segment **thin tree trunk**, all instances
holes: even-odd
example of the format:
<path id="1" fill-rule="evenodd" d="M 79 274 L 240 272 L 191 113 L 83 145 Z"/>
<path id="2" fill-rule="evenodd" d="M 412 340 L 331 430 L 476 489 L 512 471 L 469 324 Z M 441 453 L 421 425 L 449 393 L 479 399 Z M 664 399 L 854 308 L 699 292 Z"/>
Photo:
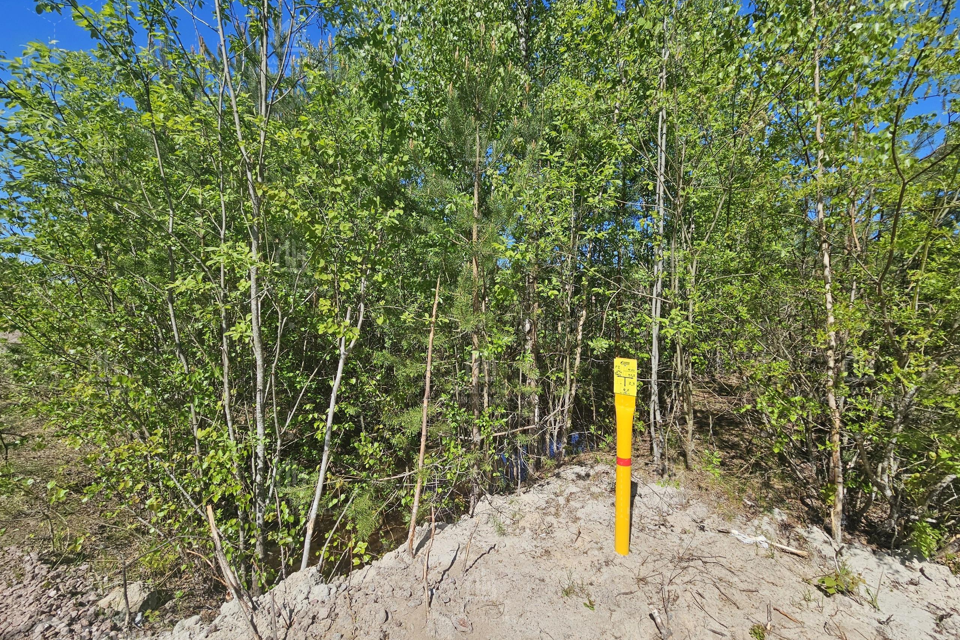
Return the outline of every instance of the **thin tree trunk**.
<path id="1" fill-rule="evenodd" d="M 261 311 L 259 283 L 259 226 L 254 224 L 251 230 L 251 264 L 249 269 L 250 287 L 251 332 L 252 346 L 255 363 L 255 389 L 254 404 L 255 438 L 255 455 L 253 485 L 255 515 L 256 555 L 262 560 L 264 556 L 263 528 L 265 523 L 266 500 L 264 479 L 266 466 L 265 427 L 265 362 L 261 331 Z"/>
<path id="2" fill-rule="evenodd" d="M 694 305 L 694 297 L 697 266 L 697 257 L 694 243 L 696 227 L 696 217 L 693 211 L 689 214 L 686 226 L 680 224 L 686 210 L 683 183 L 686 148 L 685 144 L 681 146 L 679 169 L 677 174 L 678 194 L 675 215 L 675 235 L 679 234 L 682 255 L 686 269 L 686 280 L 683 292 L 686 298 L 686 310 L 687 330 L 677 336 L 679 395 L 685 423 L 683 433 L 684 457 L 685 467 L 689 470 L 693 468 L 695 455 L 694 439 L 693 377 L 691 348 L 693 341 Z M 676 265 L 680 260 L 675 259 L 674 265 L 677 297 L 679 303 L 680 283 L 679 269 Z"/>
<path id="3" fill-rule="evenodd" d="M 530 408 L 531 422 L 535 433 L 540 433 L 540 401 L 538 388 L 539 382 L 539 375 L 537 363 L 537 318 L 539 310 L 536 287 L 537 279 L 535 268 L 533 273 L 527 276 L 527 289 L 528 311 L 524 326 L 526 341 L 525 349 L 529 363 L 529 367 L 526 373 L 527 377 L 526 384 L 529 396 L 528 400 Z M 540 436 L 540 451 L 541 457 L 547 450 L 546 443 L 545 436 Z"/>
<path id="4" fill-rule="evenodd" d="M 587 301 L 584 299 L 584 304 L 579 317 L 575 337 L 574 360 L 570 377 L 567 399 L 565 405 L 561 451 L 565 451 L 566 441 L 570 434 L 570 430 L 572 426 L 572 410 L 578 388 L 578 378 L 582 355 L 583 333 L 585 323 L 587 315 Z"/>
<path id="5" fill-rule="evenodd" d="M 254 410 L 256 434 L 254 483 L 255 527 L 256 534 L 255 551 L 257 558 L 263 563 L 265 556 L 265 516 L 267 507 L 266 466 L 266 368 L 262 334 L 261 310 L 262 304 L 259 277 L 259 270 L 262 215 L 263 211 L 258 197 L 250 229 L 251 240 L 250 293 L 251 325 L 251 337 L 255 361 L 255 405 Z M 269 30 L 266 26 L 269 9 L 268 0 L 264 0 L 261 9 L 261 19 L 264 24 L 260 34 L 258 115 L 263 119 L 267 116 L 267 88 L 268 68 L 267 53 L 269 41 Z M 262 159 L 265 144 L 266 126 L 263 122 L 259 132 L 260 141 L 258 159 L 256 166 L 257 182 L 263 184 L 264 170 Z"/>
<path id="6" fill-rule="evenodd" d="M 482 363 L 482 391 L 481 395 L 483 399 L 482 406 L 483 413 L 487 413 L 491 405 L 491 394 L 492 382 L 495 381 L 496 371 L 496 361 L 491 362 L 491 358 L 483 358 Z M 486 317 L 488 299 L 485 291 L 483 291 L 481 299 L 481 317 Z"/>
<path id="7" fill-rule="evenodd" d="M 668 409 L 666 422 L 668 427 L 663 430 L 665 439 L 670 427 L 675 429 L 680 437 L 680 443 L 684 450 L 684 458 L 686 462 L 686 439 L 679 429 L 679 415 L 682 410 L 682 367 L 684 348 L 682 341 L 682 335 L 675 333 L 671 340 L 673 347 L 673 361 L 670 372 Z M 681 297 L 677 250 L 677 239 L 678 229 L 682 216 L 680 204 L 676 202 L 673 212 L 673 223 L 669 228 L 670 237 L 669 254 L 670 294 L 669 306 L 665 315 L 672 316 L 672 311 L 680 306 L 678 302 Z"/>
<path id="8" fill-rule="evenodd" d="M 472 305 L 474 316 L 471 332 L 471 403 L 473 418 L 471 434 L 474 454 L 479 455 L 481 436 L 479 425 L 480 419 L 480 331 L 479 327 L 480 305 L 479 233 L 480 213 L 480 170 L 481 154 L 479 125 L 475 130 L 475 159 L 473 175 L 473 204 L 471 233 Z M 474 476 L 470 502 L 470 511 L 472 514 L 478 497 L 479 466 L 475 461 L 473 470 Z"/>
<path id="9" fill-rule="evenodd" d="M 567 441 L 571 417 L 572 397 L 575 392 L 576 365 L 571 361 L 575 358 L 579 363 L 579 344 L 582 338 L 582 321 L 578 323 L 579 335 L 574 337 L 574 341 L 571 345 L 571 335 L 574 331 L 574 304 L 573 297 L 577 267 L 578 239 L 577 226 L 578 222 L 576 202 L 577 193 L 575 186 L 571 191 L 571 203 L 569 220 L 570 232 L 568 254 L 566 260 L 566 291 L 565 318 L 563 330 L 564 340 L 563 354 L 564 358 L 564 387 L 562 401 L 563 412 L 558 421 L 558 431 L 559 453 L 561 458 L 564 454 Z M 571 354 L 571 346 L 578 352 L 575 356 Z M 584 303 L 584 315 L 586 311 L 586 303 Z"/>
<path id="10" fill-rule="evenodd" d="M 417 476 L 408 535 L 408 548 L 410 555 L 414 555 L 413 543 L 423 481 L 423 470 L 427 437 L 428 414 L 430 398 L 433 348 L 436 320 L 439 298 L 440 276 L 438 275 L 430 323 L 427 351 L 425 381 L 425 388 L 422 406 L 421 427 L 421 437 L 417 470 Z"/>
<path id="11" fill-rule="evenodd" d="M 255 361 L 254 417 L 255 443 L 253 466 L 253 485 L 255 529 L 255 551 L 262 564 L 265 553 L 263 540 L 266 508 L 266 498 L 264 477 L 266 468 L 265 435 L 265 414 L 264 391 L 265 364 L 261 332 L 259 273 L 258 268 L 260 257 L 259 247 L 261 239 L 260 227 L 263 203 L 257 189 L 264 179 L 263 153 L 266 139 L 265 121 L 260 128 L 258 159 L 255 164 L 248 151 L 243 133 L 242 120 L 234 86 L 223 20 L 222 0 L 215 0 L 215 9 L 224 78 L 227 84 L 236 135 L 243 162 L 244 173 L 251 206 L 251 218 L 249 226 L 251 261 L 249 269 L 250 286 L 251 340 Z M 260 39 L 258 114 L 265 120 L 268 108 L 267 95 L 267 49 L 269 42 L 269 33 L 267 15 L 269 11 L 268 1 L 264 0 L 261 10 L 262 29 Z"/>
<path id="12" fill-rule="evenodd" d="M 325 427 L 324 446 L 318 479 L 307 521 L 300 569 L 304 570 L 308 566 L 314 528 L 325 480 L 325 476 L 330 460 L 332 448 L 332 427 L 336 406 L 338 392 L 341 384 L 346 360 L 356 343 L 364 320 L 364 304 L 362 300 L 365 284 L 365 279 L 361 284 L 361 301 L 359 307 L 358 321 L 356 326 L 358 334 L 347 344 L 345 335 L 339 339 L 339 358 L 329 402 Z M 350 325 L 352 309 L 347 310 L 345 325 Z"/>
<path id="13" fill-rule="evenodd" d="M 657 234 L 655 242 L 654 284 L 652 293 L 651 360 L 649 417 L 651 444 L 654 464 L 660 474 L 664 473 L 665 463 L 661 458 L 661 448 L 659 440 L 662 436 L 661 413 L 659 397 L 659 340 L 663 279 L 663 249 L 662 245 L 665 226 L 665 203 L 666 115 L 665 106 L 661 105 L 658 117 L 657 146 L 657 179 L 656 188 Z M 666 67 L 668 55 L 667 42 L 667 19 L 663 16 L 663 41 L 659 87 L 660 96 L 663 101 L 666 85 Z"/>
<path id="14" fill-rule="evenodd" d="M 823 176 L 824 138 L 822 128 L 822 116 L 820 112 L 820 44 L 818 40 L 814 49 L 814 91 L 816 114 L 815 118 L 817 150 L 815 179 L 816 183 L 816 221 L 819 234 L 823 271 L 825 314 L 825 329 L 827 336 L 826 365 L 826 393 L 830 419 L 830 479 L 834 492 L 831 513 L 831 534 L 836 544 L 842 543 L 844 493 L 841 448 L 841 417 L 836 394 L 836 361 L 837 343 L 832 286 L 833 278 L 831 262 L 831 248 L 826 226 L 822 180 Z M 816 1 L 811 0 L 811 12 L 816 25 Z"/>
<path id="15" fill-rule="evenodd" d="M 685 461 L 687 469 L 692 469 L 694 454 L 694 412 L 693 389 L 693 372 L 692 357 L 689 349 L 684 349 L 683 374 L 683 398 L 685 411 L 686 433 Z M 695 258 L 691 258 L 688 264 L 687 307 L 687 321 L 692 330 L 694 319 L 694 295 L 697 266 Z M 691 221 L 691 246 L 692 244 L 692 237 L 693 224 Z"/>

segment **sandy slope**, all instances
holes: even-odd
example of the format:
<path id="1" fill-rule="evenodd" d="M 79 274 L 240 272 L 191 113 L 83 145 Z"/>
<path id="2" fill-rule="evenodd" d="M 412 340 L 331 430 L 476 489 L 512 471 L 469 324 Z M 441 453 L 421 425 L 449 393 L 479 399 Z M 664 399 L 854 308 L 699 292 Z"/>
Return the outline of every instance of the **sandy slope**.
<path id="1" fill-rule="evenodd" d="M 727 522 L 681 489 L 641 483 L 635 497 L 631 555 L 622 558 L 613 552 L 613 468 L 565 467 L 556 476 L 514 496 L 497 496 L 481 503 L 475 517 L 438 531 L 430 550 L 426 592 L 423 576 L 428 544 L 424 530 L 415 560 L 399 549 L 371 565 L 331 584 L 320 584 L 314 571 L 297 573 L 258 601 L 257 626 L 263 638 L 435 638 L 654 639 L 662 636 L 651 615 L 655 609 L 670 638 L 750 638 L 753 625 L 767 626 L 766 638 L 807 638 L 887 639 L 960 638 L 960 581 L 942 566 L 899 559 L 858 547 L 846 547 L 839 557 L 874 590 L 880 585 L 874 609 L 864 588 L 864 597 L 826 596 L 815 587 L 816 578 L 835 568 L 836 557 L 825 535 L 815 530 L 796 531 L 781 517 L 745 523 Z M 237 604 L 231 601 L 208 627 L 195 618 L 181 622 L 164 640 L 225 639 L 252 637 Z M 745 543 L 717 529 L 734 529 L 807 550 L 808 559 Z"/>

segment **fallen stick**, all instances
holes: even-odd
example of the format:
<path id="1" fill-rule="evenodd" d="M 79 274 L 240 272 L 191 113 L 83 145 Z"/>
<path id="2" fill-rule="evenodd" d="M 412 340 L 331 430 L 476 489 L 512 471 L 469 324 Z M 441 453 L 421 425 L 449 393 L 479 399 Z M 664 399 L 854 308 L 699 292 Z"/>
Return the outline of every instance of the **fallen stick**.
<path id="1" fill-rule="evenodd" d="M 661 597 L 664 610 L 664 616 L 669 633 L 672 635 L 672 631 L 670 631 L 671 617 L 670 610 L 670 596 L 665 585 L 661 585 Z"/>
<path id="2" fill-rule="evenodd" d="M 428 581 L 429 563 L 430 554 L 434 540 L 436 530 L 435 513 L 435 508 L 431 508 L 431 532 L 424 559 L 423 577 L 424 599 L 424 616 L 425 620 L 429 620 L 430 594 L 430 590 Z"/>
<path id="3" fill-rule="evenodd" d="M 215 523 L 215 518 L 212 505 L 207 504 L 206 509 L 206 514 L 215 548 L 215 556 L 232 595 L 239 605 L 245 621 L 246 621 L 255 640 L 263 640 L 255 623 L 255 612 L 253 608 L 254 603 L 252 599 L 240 583 L 228 561 L 223 550 L 218 529 Z"/>
<path id="4" fill-rule="evenodd" d="M 788 619 L 798 624 L 803 625 L 801 621 L 790 615 L 785 612 L 777 607 L 773 607 L 773 609 Z"/>
<path id="5" fill-rule="evenodd" d="M 666 640 L 672 636 L 672 632 L 669 627 L 664 624 L 659 614 L 658 610 L 654 608 L 651 613 L 651 616 L 656 625 L 662 639 L 662 640 Z"/>
<path id="6" fill-rule="evenodd" d="M 767 540 L 766 538 L 761 536 L 767 544 L 783 552 L 804 558 L 808 558 L 810 553 L 784 545 Z M 718 533 L 725 533 L 729 534 L 734 532 L 732 530 L 722 528 L 717 530 Z"/>
<path id="7" fill-rule="evenodd" d="M 783 552 L 805 558 L 809 556 L 808 552 L 800 550 L 784 545 L 768 541 L 769 544 L 775 548 Z"/>
<path id="8" fill-rule="evenodd" d="M 468 567 L 468 563 L 469 555 L 473 537 L 479 525 L 479 520 L 477 520 L 475 526 L 468 539 L 464 556 L 461 572 L 461 578 L 464 575 Z"/>

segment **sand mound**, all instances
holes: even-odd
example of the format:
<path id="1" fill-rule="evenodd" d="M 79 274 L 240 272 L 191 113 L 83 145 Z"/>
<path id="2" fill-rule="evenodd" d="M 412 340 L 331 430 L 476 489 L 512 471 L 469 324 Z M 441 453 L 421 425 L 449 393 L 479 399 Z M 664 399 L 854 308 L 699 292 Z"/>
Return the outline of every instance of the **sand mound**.
<path id="1" fill-rule="evenodd" d="M 331 584 L 322 584 L 313 570 L 297 573 L 257 601 L 256 625 L 263 638 L 380 639 L 464 638 L 625 639 L 681 638 L 853 638 L 880 639 L 960 638 L 960 581 L 944 567 L 848 545 L 837 556 L 822 531 L 794 529 L 781 513 L 750 522 L 727 522 L 681 488 L 640 483 L 634 502 L 631 555 L 622 558 L 613 551 L 613 469 L 570 466 L 549 479 L 516 495 L 492 497 L 479 504 L 475 517 L 438 530 L 431 545 L 427 529 L 421 529 L 417 557 L 410 559 L 403 548 Z M 251 635 L 238 603 L 229 602 L 209 626 L 192 617 L 161 636 L 164 640 L 232 639 Z M 825 594 L 816 579 L 840 568 L 860 583 L 857 594 Z M 807 558 L 791 555 L 751 540 L 760 537 L 805 551 Z"/>

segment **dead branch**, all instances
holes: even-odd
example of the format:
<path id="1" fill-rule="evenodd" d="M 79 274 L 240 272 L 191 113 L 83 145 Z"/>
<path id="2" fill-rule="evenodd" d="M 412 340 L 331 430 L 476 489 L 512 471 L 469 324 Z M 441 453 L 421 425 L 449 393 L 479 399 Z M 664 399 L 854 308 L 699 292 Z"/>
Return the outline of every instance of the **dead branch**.
<path id="1" fill-rule="evenodd" d="M 213 508 L 208 504 L 206 508 L 206 514 L 215 548 L 215 555 L 228 587 L 240 606 L 241 610 L 255 640 L 262 640 L 255 623 L 254 618 L 253 602 L 236 577 L 223 551 L 219 533 L 215 523 Z"/>
<path id="2" fill-rule="evenodd" d="M 767 544 L 783 552 L 804 558 L 810 557 L 808 552 L 797 549 L 764 539 Z M 719 533 L 729 534 L 733 531 L 729 529 L 721 528 L 716 530 Z"/>
<path id="3" fill-rule="evenodd" d="M 788 614 L 779 608 L 774 606 L 773 609 L 785 617 L 793 622 L 801 625 L 802 627 L 803 623 L 800 620 Z"/>
<path id="4" fill-rule="evenodd" d="M 429 562 L 430 554 L 434 540 L 436 528 L 435 515 L 435 508 L 431 507 L 431 532 L 424 559 L 423 572 L 423 577 L 422 575 L 424 594 L 424 614 L 425 620 L 429 618 L 430 592 L 428 580 Z"/>

